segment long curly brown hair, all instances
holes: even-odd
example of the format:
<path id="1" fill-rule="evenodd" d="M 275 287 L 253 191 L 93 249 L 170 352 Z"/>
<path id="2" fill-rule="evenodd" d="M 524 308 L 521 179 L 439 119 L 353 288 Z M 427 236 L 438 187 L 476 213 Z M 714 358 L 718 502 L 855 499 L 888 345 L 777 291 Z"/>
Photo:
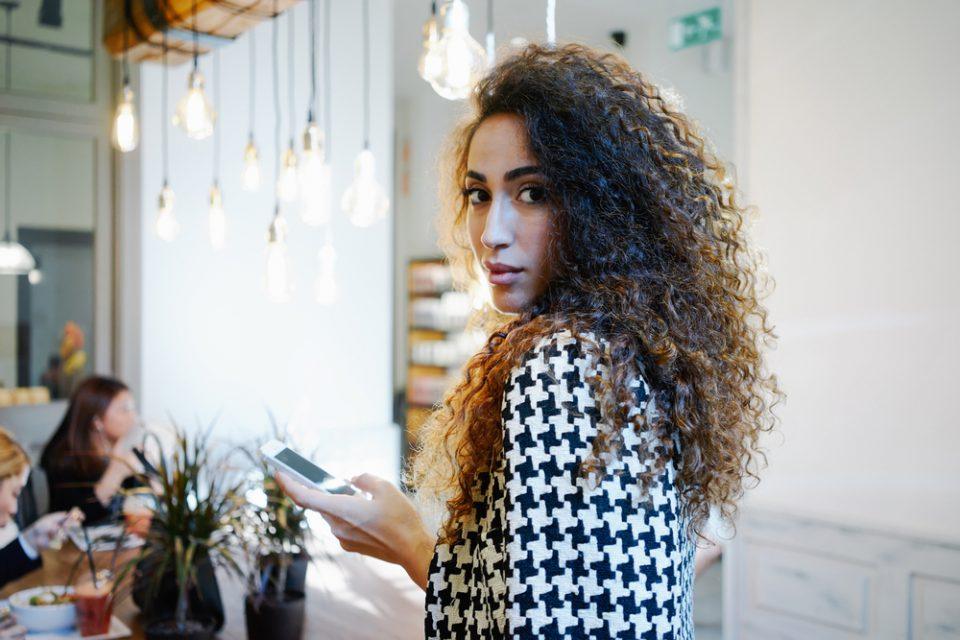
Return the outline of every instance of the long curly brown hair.
<path id="1" fill-rule="evenodd" d="M 748 241 L 746 224 L 750 212 L 737 202 L 735 188 L 724 167 L 688 117 L 671 107 L 655 85 L 616 55 L 573 44 L 554 48 L 532 45 L 497 65 L 480 83 L 473 98 L 473 114 L 452 133 L 441 183 L 444 207 L 438 221 L 441 243 L 461 287 L 470 287 L 479 276 L 466 227 L 467 202 L 462 193 L 471 138 L 483 120 L 494 114 L 515 114 L 523 119 L 530 150 L 540 163 L 555 220 L 550 252 L 553 276 L 545 292 L 524 311 L 508 318 L 488 308 L 473 320 L 490 333 L 485 346 L 465 364 L 461 378 L 423 428 L 409 479 L 421 494 L 438 496 L 446 505 L 441 541 L 455 541 L 473 513 L 477 475 L 489 469 L 502 448 L 501 398 L 511 371 L 541 338 L 566 328 L 580 340 L 604 373 L 590 379 L 602 415 L 591 457 L 580 464 L 583 477 L 598 479 L 607 473 L 603 454 L 618 451 L 625 427 L 646 431 L 659 446 L 651 447 L 644 473 L 636 479 L 645 493 L 671 459 L 677 468 L 676 481 L 691 533 L 701 534 L 712 505 L 731 521 L 748 478 L 754 480 L 765 457 L 758 438 L 777 424 L 772 409 L 782 396 L 776 377 L 766 371 L 762 352 L 777 339 L 761 301 L 773 286 Z M 636 402 L 629 381 L 641 375 L 652 390 L 656 413 L 628 415 Z"/>

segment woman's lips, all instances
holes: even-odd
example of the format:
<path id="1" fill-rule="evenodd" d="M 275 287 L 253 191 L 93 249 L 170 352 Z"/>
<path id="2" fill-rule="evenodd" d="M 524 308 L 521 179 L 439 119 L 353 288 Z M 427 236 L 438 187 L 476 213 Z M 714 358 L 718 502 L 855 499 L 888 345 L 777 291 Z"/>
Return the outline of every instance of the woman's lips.
<path id="1" fill-rule="evenodd" d="M 509 271 L 490 271 L 488 274 L 488 281 L 494 285 L 509 285 L 515 283 L 519 278 L 522 270 L 511 270 Z"/>

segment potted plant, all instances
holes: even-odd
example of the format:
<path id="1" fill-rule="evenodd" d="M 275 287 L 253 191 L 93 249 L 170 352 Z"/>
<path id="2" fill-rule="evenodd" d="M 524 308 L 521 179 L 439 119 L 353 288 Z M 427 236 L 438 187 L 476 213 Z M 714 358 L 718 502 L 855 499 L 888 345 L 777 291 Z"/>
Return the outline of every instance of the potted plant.
<path id="1" fill-rule="evenodd" d="M 146 637 L 151 640 L 177 639 L 204 640 L 212 637 L 222 623 L 222 611 L 215 573 L 217 566 L 241 576 L 242 572 L 235 558 L 244 508 L 243 492 L 245 481 L 232 472 L 227 458 L 213 458 L 209 429 L 192 438 L 176 427 L 173 451 L 169 456 L 161 453 L 147 471 L 147 478 L 157 492 L 147 539 L 137 563 L 140 599 L 135 598 L 148 618 L 145 628 Z"/>
<path id="2" fill-rule="evenodd" d="M 306 545 L 309 530 L 305 512 L 291 501 L 281 490 L 270 469 L 259 455 L 257 450 L 247 452 L 255 465 L 253 477 L 255 483 L 248 494 L 244 520 L 245 547 L 247 560 L 248 593 L 245 602 L 245 611 L 248 639 L 255 640 L 283 637 L 293 639 L 301 637 L 304 615 L 306 570 L 309 563 Z M 274 434 L 282 435 L 274 424 Z"/>

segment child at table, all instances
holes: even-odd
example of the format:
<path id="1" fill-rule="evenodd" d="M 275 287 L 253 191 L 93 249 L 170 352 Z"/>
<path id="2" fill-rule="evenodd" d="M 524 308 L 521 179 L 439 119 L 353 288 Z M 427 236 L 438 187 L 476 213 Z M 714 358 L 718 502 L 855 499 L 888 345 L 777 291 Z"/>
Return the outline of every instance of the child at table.
<path id="1" fill-rule="evenodd" d="M 82 520 L 83 516 L 79 511 L 51 513 L 42 517 L 24 530 L 12 541 L 0 550 L 0 587 L 20 577 L 41 566 L 40 550 L 48 548 L 68 524 Z M 0 426 L 0 527 L 6 526 L 16 514 L 18 509 L 18 497 L 25 484 L 30 471 L 30 462 L 25 452 L 8 431 Z"/>

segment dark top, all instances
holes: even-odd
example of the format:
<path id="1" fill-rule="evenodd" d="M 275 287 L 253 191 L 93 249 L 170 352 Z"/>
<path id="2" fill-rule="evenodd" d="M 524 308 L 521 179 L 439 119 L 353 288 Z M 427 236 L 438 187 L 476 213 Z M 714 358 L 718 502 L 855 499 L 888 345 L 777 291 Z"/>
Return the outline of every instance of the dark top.
<path id="1" fill-rule="evenodd" d="M 122 512 L 123 496 L 119 493 L 113 497 L 108 505 L 101 504 L 94 492 L 94 487 L 99 480 L 102 474 L 85 474 L 75 468 L 58 467 L 46 469 L 49 491 L 49 511 L 68 511 L 74 507 L 78 507 L 83 511 L 86 525 L 93 525 L 117 519 Z M 125 480 L 122 487 L 127 489 L 142 485 L 134 476 Z"/>
<path id="2" fill-rule="evenodd" d="M 24 550 L 18 537 L 1 549 L 0 550 L 0 588 L 7 584 L 40 567 L 42 563 L 40 556 L 35 559 L 31 559 Z"/>

